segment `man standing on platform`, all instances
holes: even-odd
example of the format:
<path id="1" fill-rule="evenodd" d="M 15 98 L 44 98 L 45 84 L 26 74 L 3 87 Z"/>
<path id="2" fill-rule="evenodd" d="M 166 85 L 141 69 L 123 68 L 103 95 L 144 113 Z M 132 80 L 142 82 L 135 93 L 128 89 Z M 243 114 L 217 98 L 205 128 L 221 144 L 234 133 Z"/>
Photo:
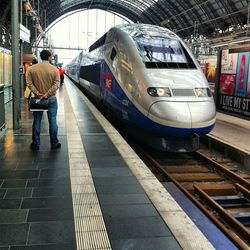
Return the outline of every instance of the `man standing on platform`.
<path id="1" fill-rule="evenodd" d="M 51 149 L 56 149 L 61 147 L 61 142 L 60 144 L 57 137 L 58 129 L 56 118 L 58 106 L 56 95 L 57 90 L 60 86 L 60 76 L 57 68 L 50 64 L 52 57 L 51 52 L 47 50 L 42 50 L 40 55 L 42 62 L 32 66 L 27 74 L 26 79 L 27 85 L 30 89 L 35 95 L 37 97 L 41 99 L 48 99 L 48 103 L 49 105 L 47 113 L 49 124 L 49 131 L 50 137 Z M 32 142 L 30 146 L 31 150 L 39 150 L 40 142 L 40 136 L 41 122 L 43 114 L 43 111 L 34 111 L 33 114 L 34 119 L 32 129 Z"/>

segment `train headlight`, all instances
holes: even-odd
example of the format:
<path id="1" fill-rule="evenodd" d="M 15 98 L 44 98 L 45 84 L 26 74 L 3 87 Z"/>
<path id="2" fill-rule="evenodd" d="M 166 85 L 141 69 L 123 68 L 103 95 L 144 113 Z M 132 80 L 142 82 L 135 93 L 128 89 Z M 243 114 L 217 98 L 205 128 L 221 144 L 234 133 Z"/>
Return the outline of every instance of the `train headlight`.
<path id="1" fill-rule="evenodd" d="M 199 97 L 211 97 L 212 96 L 211 92 L 209 88 L 195 88 L 196 95 Z"/>
<path id="2" fill-rule="evenodd" d="M 169 88 L 163 87 L 151 87 L 147 89 L 147 91 L 150 96 L 157 97 L 171 97 L 171 93 Z"/>

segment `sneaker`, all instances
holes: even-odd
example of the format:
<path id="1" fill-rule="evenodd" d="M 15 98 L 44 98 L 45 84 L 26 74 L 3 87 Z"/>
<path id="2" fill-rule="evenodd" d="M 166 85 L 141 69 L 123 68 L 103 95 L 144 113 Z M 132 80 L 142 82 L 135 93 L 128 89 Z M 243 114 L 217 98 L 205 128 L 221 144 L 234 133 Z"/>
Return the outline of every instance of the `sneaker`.
<path id="1" fill-rule="evenodd" d="M 36 151 L 40 149 L 41 148 L 37 145 L 33 143 L 30 144 L 30 149 Z"/>
<path id="2" fill-rule="evenodd" d="M 58 143 L 51 145 L 51 149 L 56 149 L 61 148 L 61 143 L 58 142 Z"/>

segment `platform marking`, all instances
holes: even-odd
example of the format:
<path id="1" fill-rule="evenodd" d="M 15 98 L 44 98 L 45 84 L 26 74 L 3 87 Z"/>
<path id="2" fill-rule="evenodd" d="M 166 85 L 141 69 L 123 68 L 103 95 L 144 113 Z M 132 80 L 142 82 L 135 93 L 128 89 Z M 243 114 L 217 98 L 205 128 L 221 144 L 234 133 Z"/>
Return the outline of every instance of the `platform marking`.
<path id="1" fill-rule="evenodd" d="M 185 250 L 210 250 L 215 249 L 213 246 L 199 229 L 186 214 L 174 199 L 167 191 L 164 187 L 156 178 L 150 170 L 127 143 L 123 138 L 105 118 L 85 96 L 78 89 L 78 93 L 106 132 L 109 137 L 118 150 L 125 161 L 143 188 L 165 222 L 168 226 L 180 245 Z"/>
<path id="2" fill-rule="evenodd" d="M 107 233 L 101 210 L 91 173 L 84 148 L 78 127 L 75 115 L 74 114 L 66 88 L 64 88 L 64 106 L 66 122 L 66 130 L 68 147 L 70 174 L 72 197 L 73 205 L 74 221 L 76 236 L 77 250 L 111 250 L 110 242 Z"/>

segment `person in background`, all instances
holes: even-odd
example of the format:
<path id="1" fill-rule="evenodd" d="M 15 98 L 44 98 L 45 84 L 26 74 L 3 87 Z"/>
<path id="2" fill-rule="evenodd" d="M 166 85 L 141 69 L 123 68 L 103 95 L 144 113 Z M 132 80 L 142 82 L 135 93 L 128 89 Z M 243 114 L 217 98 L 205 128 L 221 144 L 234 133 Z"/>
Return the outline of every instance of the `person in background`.
<path id="1" fill-rule="evenodd" d="M 57 69 L 59 70 L 60 78 L 60 83 L 63 84 L 64 80 L 64 71 L 61 66 Z"/>
<path id="2" fill-rule="evenodd" d="M 56 149 L 61 147 L 61 143 L 59 143 L 57 136 L 58 132 L 58 128 L 56 119 L 58 106 L 56 95 L 56 93 L 60 85 L 60 76 L 57 68 L 50 64 L 52 57 L 51 52 L 47 50 L 42 50 L 40 56 L 43 62 L 33 65 L 28 71 L 26 79 L 27 85 L 37 98 L 44 99 L 48 99 L 49 105 L 47 113 L 49 124 L 49 131 L 50 137 L 51 149 Z M 34 111 L 33 113 L 32 138 L 32 142 L 30 146 L 31 150 L 39 150 L 40 146 L 40 136 L 41 122 L 43 114 L 43 111 Z"/>
<path id="3" fill-rule="evenodd" d="M 38 60 L 35 58 L 33 58 L 31 63 L 27 64 L 26 62 L 25 69 L 26 67 L 25 71 L 25 75 L 27 75 L 28 72 L 30 67 L 33 65 L 38 63 Z"/>
<path id="4" fill-rule="evenodd" d="M 29 68 L 33 65 L 37 64 L 38 62 L 39 61 L 35 58 L 33 58 L 32 62 L 28 65 L 27 63 L 25 66 L 25 74 L 24 89 L 24 98 L 25 98 L 29 99 L 31 96 L 31 92 L 29 88 L 27 87 L 26 78 L 29 71 Z"/>

